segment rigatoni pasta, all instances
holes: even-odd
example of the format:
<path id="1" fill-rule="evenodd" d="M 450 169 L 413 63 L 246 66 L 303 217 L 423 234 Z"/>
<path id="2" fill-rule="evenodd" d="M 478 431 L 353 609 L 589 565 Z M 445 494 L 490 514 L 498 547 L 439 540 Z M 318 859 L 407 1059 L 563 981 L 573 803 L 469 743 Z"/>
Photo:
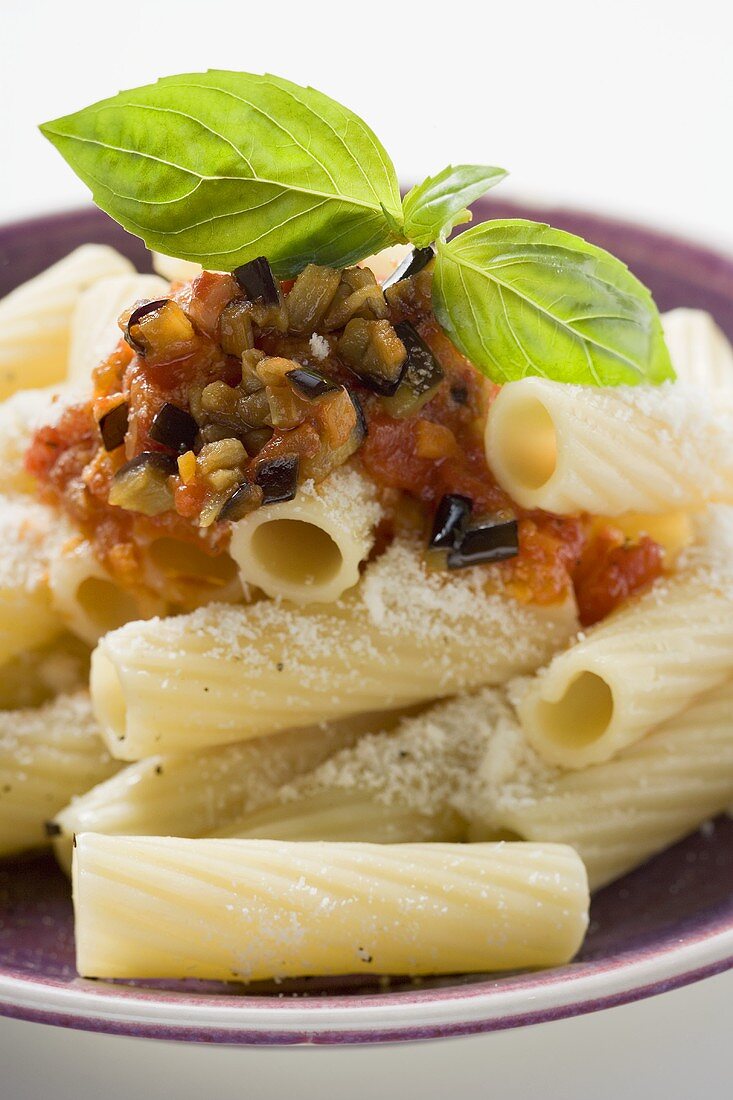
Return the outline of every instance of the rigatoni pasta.
<path id="1" fill-rule="evenodd" d="M 733 391 L 707 391 L 699 386 L 669 383 L 642 391 L 631 388 L 596 389 L 531 378 L 505 385 L 493 403 L 486 424 L 487 458 L 500 484 L 522 507 L 547 509 L 561 514 L 583 511 L 609 516 L 632 512 L 666 512 L 681 508 L 694 508 L 710 501 L 733 503 Z"/>
<path id="2" fill-rule="evenodd" d="M 247 608 L 212 605 L 185 617 L 131 624 L 104 637 L 94 654 L 91 681 L 95 710 L 110 751 L 119 759 L 134 760 L 155 751 L 184 751 L 261 735 L 314 721 L 413 704 L 507 678 L 536 668 L 567 641 L 576 626 L 573 602 L 544 609 L 521 604 L 500 591 L 488 590 L 481 571 L 468 571 L 455 575 L 427 572 L 415 545 L 396 541 L 367 571 L 356 594 L 324 609 L 296 608 L 264 600 Z"/>
<path id="3" fill-rule="evenodd" d="M 733 386 L 733 348 L 725 335 L 709 314 L 701 310 L 678 308 L 662 315 L 662 322 L 666 342 L 679 380 L 707 389 L 726 388 Z"/>
<path id="4" fill-rule="evenodd" d="M 73 870 L 78 971 L 84 976 L 205 978 L 251 980 L 276 977 L 352 973 L 452 973 L 562 964 L 576 953 L 587 926 L 588 893 L 584 867 L 574 851 L 562 845 L 506 844 L 444 845 L 394 845 L 290 843 L 259 840 L 108 837 L 89 833 L 78 835 Z"/>

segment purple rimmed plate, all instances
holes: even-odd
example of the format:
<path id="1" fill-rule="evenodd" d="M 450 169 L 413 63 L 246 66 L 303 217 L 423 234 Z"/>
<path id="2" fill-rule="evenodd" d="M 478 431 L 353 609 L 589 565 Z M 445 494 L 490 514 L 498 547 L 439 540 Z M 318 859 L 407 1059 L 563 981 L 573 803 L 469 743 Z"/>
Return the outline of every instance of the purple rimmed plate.
<path id="1" fill-rule="evenodd" d="M 49 855 L 22 859 L 0 865 L 0 1014 L 88 1030 L 200 1042 L 245 1044 L 378 1042 L 440 1037 L 500 1029 L 576 1015 L 650 996 L 733 967 L 733 820 L 722 819 L 665 852 L 594 897 L 589 934 L 576 962 L 548 971 L 496 977 L 475 975 L 385 985 L 359 977 L 240 987 L 206 983 L 112 983 L 79 979 L 74 972 L 72 915 L 68 884 Z M 733 260 L 659 233 L 579 212 L 521 208 L 491 201 L 475 205 L 475 217 L 523 217 L 545 220 L 583 236 L 621 256 L 654 293 L 661 310 L 683 305 L 707 309 L 733 338 Z M 124 252 L 144 271 L 148 266 L 145 248 L 95 209 L 32 219 L 0 228 L 0 296 L 84 242 L 110 243 Z"/>

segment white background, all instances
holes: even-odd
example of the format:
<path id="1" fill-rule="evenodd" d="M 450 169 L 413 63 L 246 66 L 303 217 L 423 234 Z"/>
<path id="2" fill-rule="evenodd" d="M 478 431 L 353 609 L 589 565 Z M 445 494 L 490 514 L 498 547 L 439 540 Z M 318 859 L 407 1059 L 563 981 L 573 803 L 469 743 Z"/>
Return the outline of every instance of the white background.
<path id="1" fill-rule="evenodd" d="M 733 6 L 729 0 L 534 0 L 414 2 L 293 0 L 95 0 L 0 0 L 0 219 L 83 202 L 86 191 L 35 128 L 37 124 L 160 75 L 217 67 L 273 72 L 314 85 L 347 103 L 376 128 L 406 182 L 438 170 L 449 162 L 490 162 L 511 170 L 505 196 L 558 200 L 646 221 L 733 251 Z M 683 1100 L 698 1092 L 710 1100 L 731 1096 L 730 1016 L 733 974 L 661 998 L 575 1021 L 437 1045 L 360 1051 L 238 1051 L 169 1047 L 0 1021 L 0 1098 L 50 1097 L 197 1096 L 341 1096 L 481 1096 L 611 1100 L 624 1096 Z"/>

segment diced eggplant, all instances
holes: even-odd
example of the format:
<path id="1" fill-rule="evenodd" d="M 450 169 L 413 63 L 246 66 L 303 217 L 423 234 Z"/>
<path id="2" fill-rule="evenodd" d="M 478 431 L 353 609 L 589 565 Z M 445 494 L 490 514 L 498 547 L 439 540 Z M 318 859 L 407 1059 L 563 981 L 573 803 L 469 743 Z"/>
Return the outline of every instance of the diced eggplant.
<path id="1" fill-rule="evenodd" d="M 369 320 L 354 317 L 346 326 L 337 344 L 337 351 L 342 360 L 364 385 L 380 395 L 391 395 L 397 390 L 408 358 L 407 349 L 388 320 Z"/>
<path id="2" fill-rule="evenodd" d="M 396 269 L 382 284 L 383 291 L 403 280 L 410 278 L 424 269 L 435 258 L 435 249 L 431 246 L 423 248 L 416 248 L 406 256 Z"/>
<path id="3" fill-rule="evenodd" d="M 222 349 L 226 354 L 240 357 L 254 346 L 250 304 L 242 299 L 235 299 L 226 306 L 219 317 L 219 342 Z"/>
<path id="4" fill-rule="evenodd" d="M 339 389 L 339 384 L 310 368 L 302 367 L 287 372 L 286 377 L 297 393 L 302 397 L 308 400 L 315 400 Z"/>
<path id="5" fill-rule="evenodd" d="M 163 299 L 144 303 L 133 309 L 123 329 L 124 336 L 129 345 L 140 355 L 151 356 L 176 357 L 186 345 L 195 340 L 196 335 L 190 320 L 179 304 L 171 299 Z"/>
<path id="6" fill-rule="evenodd" d="M 451 570 L 479 564 L 500 562 L 518 556 L 519 549 L 518 523 L 516 519 L 508 519 L 492 518 L 478 523 L 466 529 L 457 547 L 448 551 L 447 565 Z"/>
<path id="7" fill-rule="evenodd" d="M 473 506 L 473 502 L 467 497 L 456 494 L 446 494 L 441 499 L 437 509 L 428 546 L 429 550 L 452 550 L 459 546 L 464 535 Z"/>
<path id="8" fill-rule="evenodd" d="M 269 441 L 272 437 L 273 433 L 273 429 L 267 426 L 260 428 L 254 428 L 246 432 L 243 437 L 243 442 L 249 456 L 253 457 L 257 455 Z"/>
<path id="9" fill-rule="evenodd" d="M 170 299 L 161 299 L 144 302 L 134 308 L 129 317 L 124 329 L 124 338 L 131 348 L 139 354 L 144 354 L 146 348 L 144 344 L 136 339 L 132 330 L 141 322 L 143 318 L 161 309 L 167 304 Z"/>
<path id="10" fill-rule="evenodd" d="M 383 403 L 388 414 L 397 418 L 405 417 L 418 411 L 434 395 L 444 378 L 444 371 L 428 346 L 410 322 L 399 322 L 393 327 L 408 352 L 399 384 Z"/>
<path id="11" fill-rule="evenodd" d="M 284 454 L 268 460 L 262 461 L 257 468 L 255 475 L 255 482 L 262 490 L 262 505 L 284 502 L 291 500 L 296 496 L 299 472 L 299 456 L 295 454 Z"/>
<path id="12" fill-rule="evenodd" d="M 328 267 L 309 263 L 298 276 L 287 298 L 288 314 L 288 325 L 290 332 L 303 335 L 315 332 L 329 308 L 339 286 L 341 278 L 341 271 Z"/>
<path id="13" fill-rule="evenodd" d="M 124 443 L 128 428 L 129 418 L 129 406 L 127 402 L 121 402 L 102 416 L 98 423 L 103 444 L 106 451 L 110 452 L 116 449 Z"/>
<path id="14" fill-rule="evenodd" d="M 109 503 L 127 510 L 150 516 L 159 515 L 173 507 L 173 494 L 168 484 L 168 478 L 177 472 L 177 462 L 172 456 L 156 452 L 142 452 L 119 469 L 114 476 L 108 498 Z"/>
<path id="15" fill-rule="evenodd" d="M 149 433 L 151 438 L 162 445 L 180 454 L 192 449 L 199 429 L 197 422 L 187 411 L 167 401 L 156 414 L 153 419 Z"/>
<path id="16" fill-rule="evenodd" d="M 263 502 L 263 491 L 260 486 L 246 482 L 237 488 L 222 506 L 217 518 L 222 521 L 237 521 L 258 508 Z"/>
<path id="17" fill-rule="evenodd" d="M 268 260 L 263 255 L 236 268 L 233 273 L 234 277 L 241 288 L 252 302 L 261 299 L 265 304 L 274 305 L 279 304 L 280 297 L 278 285 Z"/>
<path id="18" fill-rule="evenodd" d="M 341 329 L 353 318 L 377 320 L 387 318 L 389 311 L 382 289 L 377 282 L 371 270 L 358 267 L 351 267 L 342 271 L 339 286 L 322 323 L 323 330 L 329 332 Z"/>

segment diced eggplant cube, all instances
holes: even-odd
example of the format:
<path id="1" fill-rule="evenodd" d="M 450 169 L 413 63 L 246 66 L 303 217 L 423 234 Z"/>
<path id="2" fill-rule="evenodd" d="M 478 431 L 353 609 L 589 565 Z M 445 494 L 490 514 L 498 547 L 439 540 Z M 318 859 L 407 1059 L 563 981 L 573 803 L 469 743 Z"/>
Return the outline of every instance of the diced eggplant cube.
<path id="1" fill-rule="evenodd" d="M 237 521 L 258 508 L 263 502 L 263 492 L 260 486 L 247 482 L 237 488 L 231 496 L 227 499 L 217 517 L 220 521 Z"/>
<path id="2" fill-rule="evenodd" d="M 122 402 L 110 410 L 101 417 L 98 424 L 103 444 L 106 451 L 110 452 L 116 449 L 124 443 L 128 428 L 129 407 L 127 402 Z"/>
<path id="3" fill-rule="evenodd" d="M 170 299 L 160 299 L 143 302 L 134 309 L 130 315 L 124 330 L 124 339 L 134 351 L 143 355 L 147 349 L 146 344 L 140 339 L 136 337 L 133 331 L 143 318 L 160 310 L 167 305 Z"/>
<path id="4" fill-rule="evenodd" d="M 436 513 L 428 546 L 429 550 L 449 550 L 454 549 L 460 545 L 474 504 L 469 498 L 456 494 L 446 494 L 440 501 Z"/>
<path id="5" fill-rule="evenodd" d="M 296 496 L 299 472 L 299 456 L 294 454 L 285 454 L 269 460 L 262 461 L 257 468 L 255 475 L 255 482 L 262 490 L 262 505 L 284 502 L 291 500 Z"/>
<path id="6" fill-rule="evenodd" d="M 432 246 L 424 248 L 415 248 L 400 264 L 396 269 L 382 284 L 383 291 L 403 280 L 407 279 L 417 274 L 425 268 L 435 258 L 435 252 Z"/>
<path id="7" fill-rule="evenodd" d="M 279 304 L 279 289 L 268 260 L 263 255 L 236 268 L 233 273 L 234 277 L 241 288 L 252 302 L 262 299 L 264 303 L 274 305 Z"/>
<path id="8" fill-rule="evenodd" d="M 467 528 L 458 546 L 449 551 L 447 561 L 448 568 L 456 569 L 474 565 L 499 562 L 518 556 L 519 549 L 518 523 L 516 519 L 503 520 L 491 519 Z"/>
<path id="9" fill-rule="evenodd" d="M 199 427 L 195 419 L 186 411 L 171 403 L 166 402 L 153 418 L 150 430 L 150 437 L 155 441 L 181 454 L 193 448 L 194 442 L 199 431 Z"/>
<path id="10" fill-rule="evenodd" d="M 149 516 L 159 515 L 173 507 L 173 495 L 168 483 L 168 478 L 177 472 L 177 461 L 171 456 L 156 452 L 142 452 L 119 469 L 113 477 L 107 501 L 112 505 Z"/>
<path id="11" fill-rule="evenodd" d="M 388 320 L 369 320 L 361 318 L 354 318 L 348 322 L 338 342 L 337 351 L 343 361 L 365 386 L 381 395 L 393 394 L 400 383 L 407 360 L 407 349 Z"/>
<path id="12" fill-rule="evenodd" d="M 392 417 L 405 417 L 417 411 L 434 395 L 444 378 L 444 372 L 428 345 L 422 339 L 413 325 L 408 322 L 400 322 L 393 327 L 408 352 L 398 387 L 385 401 L 385 409 Z"/>
<path id="13" fill-rule="evenodd" d="M 336 382 L 309 368 L 300 367 L 288 372 L 286 377 L 297 393 L 302 397 L 309 400 L 315 400 L 340 388 Z"/>

